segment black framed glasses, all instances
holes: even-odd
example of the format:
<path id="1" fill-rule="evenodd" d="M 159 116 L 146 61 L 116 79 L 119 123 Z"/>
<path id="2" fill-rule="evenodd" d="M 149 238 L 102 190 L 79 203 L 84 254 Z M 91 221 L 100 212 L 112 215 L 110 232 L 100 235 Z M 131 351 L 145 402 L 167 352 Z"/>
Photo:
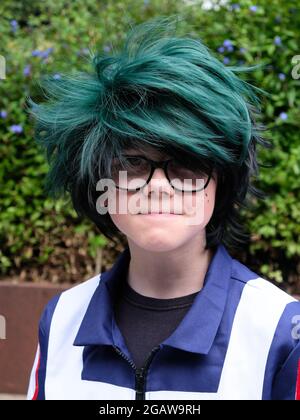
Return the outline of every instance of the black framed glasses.
<path id="1" fill-rule="evenodd" d="M 200 162 L 191 162 L 183 163 L 174 158 L 162 161 L 154 161 L 143 156 L 133 155 L 123 155 L 121 161 L 117 158 L 113 159 L 111 171 L 112 178 L 117 188 L 129 191 L 137 191 L 141 189 L 150 182 L 156 168 L 163 168 L 165 175 L 173 189 L 183 192 L 193 192 L 200 191 L 206 188 L 211 178 L 213 169 L 212 167 L 208 168 L 201 167 Z"/>

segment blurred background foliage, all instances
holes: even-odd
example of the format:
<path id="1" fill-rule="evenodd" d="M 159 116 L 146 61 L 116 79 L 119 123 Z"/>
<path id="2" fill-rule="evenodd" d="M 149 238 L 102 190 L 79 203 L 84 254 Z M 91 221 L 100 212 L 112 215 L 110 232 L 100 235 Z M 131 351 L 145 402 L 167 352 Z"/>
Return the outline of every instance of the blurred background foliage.
<path id="1" fill-rule="evenodd" d="M 169 0 L 128 0 L 124 1 L 86 0 L 69 1 L 63 0 L 28 0 L 22 1 L 0 0 L 0 26 L 1 46 L 0 54 L 6 59 L 6 78 L 0 81 L 0 212 L 0 270 L 1 278 L 22 281 L 78 282 L 109 268 L 124 245 L 110 243 L 87 221 L 79 219 L 67 200 L 51 201 L 44 193 L 43 182 L 47 169 L 45 158 L 37 148 L 33 138 L 34 126 L 26 111 L 26 98 L 30 96 L 37 100 L 42 96 L 37 82 L 42 74 L 52 74 L 59 79 L 60 73 L 89 70 L 88 51 L 111 51 L 121 45 L 129 28 L 154 16 L 178 13 L 185 17 L 178 29 L 201 39 L 219 59 L 229 66 L 265 63 L 264 68 L 240 76 L 269 92 L 269 97 L 262 98 L 262 121 L 267 129 L 264 135 L 275 145 L 272 150 L 259 150 L 259 160 L 270 167 L 262 168 L 256 185 L 267 193 L 267 199 L 255 203 L 254 209 L 243 212 L 244 220 L 251 233 L 251 242 L 234 255 L 251 268 L 290 292 L 300 293 L 300 106 L 300 1 L 262 0 L 255 2 L 244 0 L 238 2 L 224 1 L 220 2 Z"/>

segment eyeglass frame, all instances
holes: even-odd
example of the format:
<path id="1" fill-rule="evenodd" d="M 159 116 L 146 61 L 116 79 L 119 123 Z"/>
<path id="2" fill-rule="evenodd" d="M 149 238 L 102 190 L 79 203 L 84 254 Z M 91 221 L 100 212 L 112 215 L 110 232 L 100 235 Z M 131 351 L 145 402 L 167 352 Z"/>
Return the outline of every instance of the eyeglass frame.
<path id="1" fill-rule="evenodd" d="M 193 192 L 198 192 L 204 190 L 208 185 L 212 176 L 213 168 L 213 167 L 209 170 L 208 178 L 204 186 L 199 189 L 196 189 L 188 191 L 174 187 L 171 183 L 168 173 L 167 167 L 169 163 L 169 162 L 174 160 L 174 158 L 169 159 L 161 161 L 154 161 L 144 156 L 134 155 L 124 155 L 122 156 L 126 158 L 130 157 L 143 159 L 150 163 L 151 167 L 150 174 L 148 178 L 148 179 L 143 186 L 136 188 L 129 189 L 127 188 L 123 188 L 116 185 L 116 188 L 120 190 L 125 190 L 131 192 L 140 190 L 150 183 L 150 181 L 156 168 L 160 168 L 163 169 L 165 175 L 171 187 L 175 190 L 182 192 L 192 193 Z"/>

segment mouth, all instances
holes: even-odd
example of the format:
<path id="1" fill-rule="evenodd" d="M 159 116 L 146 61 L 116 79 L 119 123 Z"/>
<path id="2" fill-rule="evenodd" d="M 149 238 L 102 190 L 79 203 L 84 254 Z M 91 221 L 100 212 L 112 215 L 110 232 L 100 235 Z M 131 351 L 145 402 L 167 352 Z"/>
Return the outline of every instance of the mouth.
<path id="1" fill-rule="evenodd" d="M 174 215 L 181 215 L 181 213 L 164 212 L 151 212 L 149 213 L 137 213 L 140 215 L 171 215 L 169 216 Z"/>

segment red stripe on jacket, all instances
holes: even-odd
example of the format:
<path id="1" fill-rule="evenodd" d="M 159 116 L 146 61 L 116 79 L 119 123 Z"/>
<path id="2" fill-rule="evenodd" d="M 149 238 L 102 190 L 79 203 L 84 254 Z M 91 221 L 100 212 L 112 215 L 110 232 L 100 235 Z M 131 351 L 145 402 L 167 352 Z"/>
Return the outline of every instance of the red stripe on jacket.
<path id="1" fill-rule="evenodd" d="M 300 400 L 300 360 L 299 358 L 298 365 L 297 379 L 296 386 L 296 391 L 295 400 Z"/>
<path id="2" fill-rule="evenodd" d="M 39 389 L 39 384 L 38 375 L 40 364 L 40 355 L 39 353 L 39 357 L 35 373 L 35 390 L 32 400 L 37 400 Z"/>

